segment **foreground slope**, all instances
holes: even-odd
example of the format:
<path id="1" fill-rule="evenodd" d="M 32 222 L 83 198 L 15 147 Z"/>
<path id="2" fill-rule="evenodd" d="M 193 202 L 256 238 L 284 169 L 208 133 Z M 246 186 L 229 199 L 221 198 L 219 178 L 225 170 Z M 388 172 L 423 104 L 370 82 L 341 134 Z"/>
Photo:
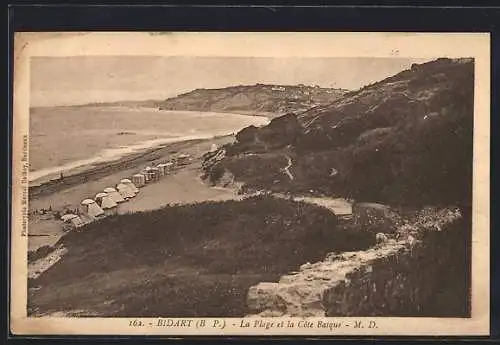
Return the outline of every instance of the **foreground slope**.
<path id="1" fill-rule="evenodd" d="M 321 207 L 265 196 L 247 198 L 242 201 L 206 202 L 200 204 L 168 207 L 156 211 L 111 217 L 85 226 L 81 231 L 68 233 L 58 244 L 69 250 L 63 258 L 38 278 L 30 282 L 29 313 L 35 315 L 59 311 L 72 312 L 83 310 L 80 315 L 121 316 L 244 316 L 247 312 L 245 305 L 246 293 L 249 287 L 261 281 L 277 280 L 280 276 L 296 269 L 305 262 L 318 260 L 331 251 L 358 250 L 372 245 L 374 240 L 360 232 L 348 232 L 337 229 L 337 219 L 331 211 Z"/>
<path id="2" fill-rule="evenodd" d="M 391 204 L 419 206 L 427 204 L 445 204 L 454 203 L 469 206 L 471 201 L 474 85 L 474 65 L 472 59 L 442 59 L 422 64 L 414 64 L 410 69 L 346 95 L 327 105 L 322 105 L 296 115 L 291 113 L 275 119 L 265 128 L 248 127 L 239 133 L 237 144 L 227 145 L 221 153 L 206 155 L 205 167 L 206 177 L 215 183 L 228 171 L 249 188 L 299 192 L 312 192 L 316 194 L 340 195 L 356 199 L 383 202 Z"/>

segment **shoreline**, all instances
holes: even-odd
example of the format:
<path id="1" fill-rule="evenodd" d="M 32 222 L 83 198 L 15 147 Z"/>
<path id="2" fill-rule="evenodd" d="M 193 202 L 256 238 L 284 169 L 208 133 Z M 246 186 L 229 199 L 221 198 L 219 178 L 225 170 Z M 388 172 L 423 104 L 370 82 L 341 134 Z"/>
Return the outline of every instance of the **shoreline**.
<path id="1" fill-rule="evenodd" d="M 96 143 L 90 145 L 93 149 L 89 151 L 79 149 L 75 150 L 78 154 L 72 155 L 65 151 L 60 159 L 52 153 L 58 150 L 59 143 L 49 142 L 46 147 L 50 152 L 46 154 L 41 150 L 29 152 L 37 157 L 44 157 L 43 161 L 37 160 L 33 163 L 36 170 L 30 170 L 28 175 L 29 187 L 37 186 L 58 178 L 61 173 L 65 175 L 73 175 L 103 163 L 107 163 L 119 160 L 135 153 L 143 153 L 153 148 L 178 142 L 203 139 L 212 139 L 220 137 L 234 135 L 240 130 L 250 125 L 266 126 L 271 118 L 231 112 L 196 111 L 182 110 L 157 110 L 145 107 L 111 107 L 98 107 L 90 113 L 102 120 L 101 110 L 105 115 L 115 116 L 123 113 L 127 115 L 123 118 L 131 123 L 131 134 L 136 134 L 140 136 L 123 141 L 124 139 L 118 140 L 116 134 L 123 134 L 122 132 L 109 134 L 113 136 L 111 141 L 103 141 L 101 133 L 97 133 Z M 172 119 L 175 127 L 158 130 L 157 126 L 161 126 L 157 123 L 152 134 L 137 132 L 134 128 L 139 124 L 129 119 L 137 119 L 137 114 L 130 114 L 139 111 L 141 117 L 146 113 L 153 112 L 153 120 L 157 122 Z M 39 142 L 37 146 L 44 147 L 39 141 L 47 134 L 38 123 L 38 133 L 35 129 L 32 133 L 34 140 Z M 194 123 L 193 129 L 188 131 L 183 127 L 179 127 L 179 119 L 185 115 L 188 123 Z M 229 126 L 221 125 L 221 120 L 229 120 Z M 75 109 L 72 105 L 67 109 Z M 55 164 L 47 164 L 50 160 Z M 56 118 L 61 115 L 56 112 Z M 195 124 L 201 122 L 199 126 Z M 59 107 L 50 107 L 56 109 Z M 42 115 L 51 115 L 43 113 Z"/>
<path id="2" fill-rule="evenodd" d="M 209 138 L 203 138 L 191 139 L 159 144 L 145 149 L 125 154 L 121 157 L 110 161 L 95 163 L 88 167 L 78 167 L 69 170 L 62 180 L 58 178 L 53 179 L 29 186 L 29 198 L 35 200 L 39 197 L 46 196 L 68 188 L 73 187 L 98 178 L 103 177 L 109 174 L 119 172 L 138 165 L 153 161 L 169 153 L 173 155 L 187 146 L 190 146 L 206 142 L 210 143 L 226 139 L 235 138 L 232 133 L 227 135 L 216 136 Z"/>
<path id="3" fill-rule="evenodd" d="M 52 108 L 58 109 L 79 108 L 126 108 L 130 110 L 141 109 L 145 109 L 157 112 L 180 112 L 193 113 L 220 114 L 224 114 L 248 116 L 265 117 L 271 119 L 275 117 L 284 115 L 286 112 L 283 114 L 265 111 L 259 111 L 239 109 L 233 110 L 211 110 L 201 109 L 171 108 L 161 108 L 146 104 L 115 104 L 97 103 L 95 104 L 75 104 L 67 105 L 45 106 L 38 106 L 30 107 L 30 110 L 42 110 Z"/>
<path id="4" fill-rule="evenodd" d="M 31 179 L 33 175 L 39 176 L 28 182 L 33 186 L 37 186 L 55 179 L 61 173 L 69 173 L 69 175 L 73 175 L 78 171 L 82 170 L 87 170 L 99 164 L 111 163 L 119 160 L 135 153 L 144 153 L 151 149 L 156 148 L 163 147 L 168 144 L 192 140 L 201 140 L 215 138 L 211 135 L 200 136 L 184 136 L 146 140 L 132 144 L 126 147 L 118 147 L 110 148 L 100 151 L 100 154 L 87 158 L 76 160 L 66 164 L 43 168 L 29 173 Z M 84 169 L 87 165 L 88 169 Z"/>

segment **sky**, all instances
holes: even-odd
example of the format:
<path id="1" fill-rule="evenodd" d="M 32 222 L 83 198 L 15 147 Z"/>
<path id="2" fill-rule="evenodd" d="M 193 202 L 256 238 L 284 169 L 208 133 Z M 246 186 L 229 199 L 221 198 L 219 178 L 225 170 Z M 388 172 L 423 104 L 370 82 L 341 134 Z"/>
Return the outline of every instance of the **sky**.
<path id="1" fill-rule="evenodd" d="M 410 67 L 413 62 L 422 63 L 430 59 L 386 58 L 315 58 L 281 57 L 277 58 L 255 57 L 200 57 L 178 56 L 161 57 L 149 56 L 75 56 L 73 57 L 32 57 L 30 67 L 30 102 L 32 107 L 41 106 L 52 106 L 114 101 L 164 99 L 198 88 L 216 88 L 237 85 L 250 85 L 258 83 L 288 85 L 305 84 L 354 90 L 397 73 Z"/>

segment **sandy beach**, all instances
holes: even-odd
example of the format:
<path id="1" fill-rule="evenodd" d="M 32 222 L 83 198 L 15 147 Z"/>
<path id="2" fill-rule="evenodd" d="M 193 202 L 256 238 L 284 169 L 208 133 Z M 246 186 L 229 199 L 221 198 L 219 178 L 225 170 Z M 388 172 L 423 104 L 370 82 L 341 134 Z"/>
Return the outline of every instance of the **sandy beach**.
<path id="1" fill-rule="evenodd" d="M 187 203 L 192 203 L 210 200 L 225 200 L 238 198 L 236 192 L 230 189 L 214 188 L 207 185 L 200 179 L 201 157 L 210 150 L 213 143 L 219 146 L 234 140 L 232 136 L 226 136 L 212 139 L 203 139 L 172 143 L 149 149 L 145 152 L 131 154 L 113 162 L 100 164 L 87 170 L 65 177 L 60 181 L 55 181 L 30 188 L 30 199 L 29 203 L 30 213 L 35 210 L 50 209 L 54 212 L 61 211 L 65 209 L 75 209 L 84 198 L 94 198 L 96 193 L 101 192 L 104 188 L 116 185 L 121 179 L 128 178 L 146 167 L 163 160 L 167 160 L 176 154 L 189 154 L 191 158 L 187 165 L 178 167 L 168 175 L 163 177 L 157 182 L 149 184 L 143 187 L 135 198 L 118 206 L 117 213 L 138 212 L 160 208 L 168 204 Z M 53 219 L 53 213 L 43 215 L 31 215 L 29 222 L 29 236 L 28 245 L 30 252 L 46 245 L 53 246 L 64 233 L 61 221 Z"/>

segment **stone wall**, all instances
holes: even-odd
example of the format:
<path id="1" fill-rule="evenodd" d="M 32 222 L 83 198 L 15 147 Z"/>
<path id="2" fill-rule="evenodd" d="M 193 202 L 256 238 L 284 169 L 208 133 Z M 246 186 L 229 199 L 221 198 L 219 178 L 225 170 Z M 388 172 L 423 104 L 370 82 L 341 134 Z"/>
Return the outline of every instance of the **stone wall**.
<path id="1" fill-rule="evenodd" d="M 449 316 L 466 317 L 468 313 L 468 266 L 467 257 L 470 244 L 467 240 L 471 235 L 469 224 L 460 213 L 452 209 L 445 209 L 417 216 L 411 224 L 403 227 L 411 227 L 411 235 L 403 235 L 408 231 L 401 231 L 398 238 L 393 238 L 366 251 L 348 252 L 329 256 L 320 262 L 303 264 L 298 271 L 282 277 L 277 283 L 272 282 L 261 283 L 249 289 L 247 305 L 251 315 L 268 316 Z"/>

